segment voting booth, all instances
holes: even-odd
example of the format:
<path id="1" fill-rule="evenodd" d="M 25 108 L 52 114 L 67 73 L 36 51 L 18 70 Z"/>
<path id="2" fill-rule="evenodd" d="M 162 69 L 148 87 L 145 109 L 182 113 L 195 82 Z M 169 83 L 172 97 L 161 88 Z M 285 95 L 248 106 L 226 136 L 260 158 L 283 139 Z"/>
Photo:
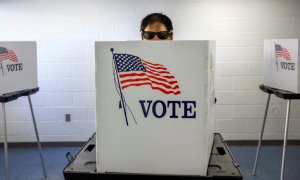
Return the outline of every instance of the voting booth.
<path id="1" fill-rule="evenodd" d="M 132 42 L 96 42 L 96 124 L 96 161 L 98 173 L 123 173 L 173 175 L 197 175 L 206 176 L 207 168 L 212 147 L 215 123 L 213 114 L 215 98 L 214 84 L 215 60 L 215 41 L 142 41 Z"/>
<path id="2" fill-rule="evenodd" d="M 299 39 L 269 39 L 264 41 L 264 77 L 263 84 L 267 86 L 288 91 L 295 93 L 300 93 L 300 83 L 299 60 Z"/>
<path id="3" fill-rule="evenodd" d="M 36 42 L 0 42 L 0 95 L 14 92 L 22 90 L 36 88 L 37 86 L 37 55 Z"/>
<path id="4" fill-rule="evenodd" d="M 46 170 L 43 158 L 39 137 L 38 130 L 35 118 L 32 104 L 30 96 L 35 93 L 39 90 L 37 78 L 37 47 L 36 42 L 30 41 L 13 41 L 9 42 L 0 42 L 0 102 L 2 105 L 2 115 L 1 120 L 3 120 L 3 125 L 0 127 L 3 128 L 4 155 L 5 169 L 5 176 L 7 180 L 9 179 L 8 147 L 7 140 L 7 125 L 6 114 L 11 112 L 6 112 L 5 104 L 11 101 L 17 100 L 18 98 L 23 96 L 27 96 L 28 98 L 30 109 L 29 113 L 31 112 L 39 152 L 44 175 L 45 179 L 47 177 Z"/>
<path id="5" fill-rule="evenodd" d="M 264 79 L 263 84 L 258 87 L 264 92 L 268 94 L 264 117 L 261 128 L 254 165 L 253 171 L 253 175 L 256 175 L 256 171 L 259 157 L 260 149 L 263 137 L 271 96 L 272 94 L 284 100 L 287 100 L 287 105 L 285 119 L 283 146 L 281 165 L 280 179 L 283 180 L 284 178 L 285 161 L 288 136 L 289 121 L 290 117 L 291 105 L 291 101 L 298 100 L 300 99 L 300 87 L 299 60 L 299 39 L 269 39 L 264 41 Z"/>

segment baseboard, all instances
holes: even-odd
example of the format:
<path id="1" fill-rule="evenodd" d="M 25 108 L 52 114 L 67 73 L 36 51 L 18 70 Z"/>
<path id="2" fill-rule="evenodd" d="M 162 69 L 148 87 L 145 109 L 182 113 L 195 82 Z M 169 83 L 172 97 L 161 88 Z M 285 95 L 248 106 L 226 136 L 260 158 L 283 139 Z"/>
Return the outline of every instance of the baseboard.
<path id="1" fill-rule="evenodd" d="M 257 146 L 258 144 L 258 140 L 226 140 L 227 145 L 232 146 Z M 262 145 L 267 146 L 282 146 L 283 144 L 283 140 L 263 140 L 262 143 Z M 287 145 L 291 145 L 300 146 L 300 140 L 288 140 Z"/>
<path id="2" fill-rule="evenodd" d="M 82 147 L 85 143 L 86 142 L 41 142 L 42 147 Z M 256 146 L 258 145 L 258 141 L 256 140 L 226 140 L 227 145 L 232 146 Z M 15 142 L 11 143 L 7 143 L 10 148 L 29 147 L 37 147 L 37 143 L 35 142 Z M 283 144 L 283 140 L 263 140 L 262 143 L 262 145 L 267 146 L 282 146 Z M 287 145 L 291 145 L 300 146 L 300 140 L 288 140 Z M 0 148 L 1 148 L 5 145 L 2 143 L 0 143 Z"/>
<path id="3" fill-rule="evenodd" d="M 81 147 L 86 143 L 84 142 L 41 142 L 41 146 L 44 147 Z M 37 143 L 35 142 L 12 142 L 8 143 L 8 145 L 9 148 L 32 147 L 37 147 Z M 2 148 L 4 147 L 4 143 L 0 143 L 0 148 Z"/>

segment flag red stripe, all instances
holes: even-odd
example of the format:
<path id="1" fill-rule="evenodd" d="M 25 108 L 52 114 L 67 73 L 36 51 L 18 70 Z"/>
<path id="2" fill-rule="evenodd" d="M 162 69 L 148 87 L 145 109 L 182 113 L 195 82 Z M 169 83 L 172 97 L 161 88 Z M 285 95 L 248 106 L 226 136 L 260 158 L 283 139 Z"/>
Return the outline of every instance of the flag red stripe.
<path id="1" fill-rule="evenodd" d="M 121 78 L 124 78 L 132 76 L 145 76 L 145 75 L 144 71 L 143 73 L 133 73 L 119 74 L 120 79 Z"/>
<path id="2" fill-rule="evenodd" d="M 147 68 L 149 68 L 161 70 L 167 70 L 167 68 L 163 67 L 156 67 L 148 65 L 144 65 L 146 64 L 143 65 Z"/>
<path id="3" fill-rule="evenodd" d="M 288 53 L 282 52 L 278 52 L 275 54 L 284 55 L 290 55 Z"/>
<path id="4" fill-rule="evenodd" d="M 287 60 L 291 60 L 291 58 L 286 56 L 281 55 L 276 57 L 282 57 L 286 59 Z"/>
<path id="5" fill-rule="evenodd" d="M 164 74 L 164 76 L 160 74 L 154 73 L 149 71 L 146 73 L 152 74 L 152 75 L 161 77 L 165 78 L 170 79 L 174 78 L 175 80 L 175 77 L 171 75 L 169 76 L 165 76 Z"/>
<path id="6" fill-rule="evenodd" d="M 174 76 L 162 76 L 158 74 L 156 74 L 149 72 L 144 73 L 145 72 L 141 73 L 133 73 L 119 74 L 120 79 L 121 78 L 124 78 L 132 76 L 143 76 L 147 75 L 145 76 L 151 76 L 146 74 L 151 74 L 157 77 L 157 76 L 160 77 L 167 79 L 174 79 L 172 78 L 176 79 L 175 78 Z"/>
<path id="7" fill-rule="evenodd" d="M 279 51 L 278 50 L 276 54 L 279 54 L 290 55 L 288 52 Z"/>
<path id="8" fill-rule="evenodd" d="M 291 56 L 289 54 L 285 53 L 279 53 L 281 52 L 275 54 L 282 55 Z"/>
<path id="9" fill-rule="evenodd" d="M 155 76 L 149 75 L 148 76 L 148 77 L 153 78 L 157 80 L 166 82 L 172 84 L 173 84 L 173 82 L 177 83 L 177 81 L 175 80 L 170 81 L 169 78 L 160 78 Z M 172 78 L 170 79 L 175 79 L 173 78 Z"/>
<path id="10" fill-rule="evenodd" d="M 277 54 L 278 57 L 289 57 L 290 59 L 290 56 L 289 55 L 281 54 Z"/>
<path id="11" fill-rule="evenodd" d="M 7 57 L 11 59 L 16 59 L 16 56 L 12 55 L 8 55 Z"/>
<path id="12" fill-rule="evenodd" d="M 0 59 L 3 60 L 10 60 L 16 62 L 17 60 L 17 58 L 13 56 L 0 56 Z"/>
<path id="13" fill-rule="evenodd" d="M 281 57 L 292 58 L 290 56 L 286 55 L 277 55 L 277 57 Z"/>
<path id="14" fill-rule="evenodd" d="M 179 89 L 179 86 L 177 85 L 173 86 L 173 87 L 170 85 L 159 82 L 154 81 L 150 79 L 137 79 L 134 81 L 131 82 L 148 82 L 158 85 L 162 86 L 169 89 Z M 129 83 L 122 81 L 121 82 L 122 85 L 127 83 L 128 85 Z"/>
<path id="15" fill-rule="evenodd" d="M 142 62 L 148 64 L 148 65 L 157 66 L 164 67 L 164 65 L 160 64 L 152 63 L 145 60 L 142 60 Z"/>
<path id="16" fill-rule="evenodd" d="M 124 89 L 131 86 L 139 86 L 146 85 L 150 85 L 153 90 L 158 90 L 164 93 L 165 94 L 172 94 L 177 95 L 181 93 L 180 91 L 168 91 L 158 87 L 153 87 L 153 85 L 149 82 L 145 83 L 135 83 L 124 86 L 122 86 L 122 89 Z"/>
<path id="17" fill-rule="evenodd" d="M 0 54 L 0 59 L 2 60 L 3 58 L 3 61 L 6 57 L 6 55 L 4 55 Z"/>
<path id="18" fill-rule="evenodd" d="M 149 73 L 149 70 L 151 72 L 163 74 L 170 74 L 170 72 L 168 71 L 164 71 L 164 70 L 162 71 L 158 71 L 150 68 L 146 68 L 146 69 Z"/>
<path id="19" fill-rule="evenodd" d="M 169 81 L 165 79 L 159 78 L 153 76 L 149 76 L 144 78 L 130 79 L 122 80 L 121 83 L 133 82 L 135 81 L 146 80 L 150 80 L 150 78 L 163 82 L 168 84 L 172 84 L 170 85 L 177 83 L 177 82 L 176 80 L 170 81 Z"/>
<path id="20" fill-rule="evenodd" d="M 170 75 L 170 72 L 166 69 L 160 70 L 156 68 L 153 68 L 145 66 L 145 67 L 147 71 L 150 70 L 153 72 L 164 73 L 169 73 Z"/>
<path id="21" fill-rule="evenodd" d="M 151 83 L 162 86 L 169 89 L 177 89 L 180 87 L 178 85 L 172 86 L 159 82 L 153 80 L 148 78 L 148 79 L 145 80 L 141 78 L 137 79 L 136 79 L 132 82 L 137 82 L 141 81 L 145 82 L 143 81 L 149 81 Z M 124 81 L 121 81 L 121 85 L 126 83 L 126 79 L 124 83 Z"/>

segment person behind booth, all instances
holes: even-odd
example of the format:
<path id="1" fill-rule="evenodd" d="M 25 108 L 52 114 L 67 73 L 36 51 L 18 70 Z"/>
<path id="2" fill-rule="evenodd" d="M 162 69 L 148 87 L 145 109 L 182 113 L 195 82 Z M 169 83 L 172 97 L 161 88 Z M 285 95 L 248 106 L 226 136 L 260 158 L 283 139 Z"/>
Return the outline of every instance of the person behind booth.
<path id="1" fill-rule="evenodd" d="M 152 13 L 148 15 L 141 21 L 140 29 L 142 40 L 173 40 L 173 27 L 171 19 L 167 16 L 161 13 Z M 217 98 L 215 98 L 215 105 L 217 102 Z"/>
<path id="2" fill-rule="evenodd" d="M 148 15 L 141 21 L 140 29 L 142 40 L 173 40 L 173 27 L 172 22 L 169 17 L 161 13 L 152 13 Z"/>

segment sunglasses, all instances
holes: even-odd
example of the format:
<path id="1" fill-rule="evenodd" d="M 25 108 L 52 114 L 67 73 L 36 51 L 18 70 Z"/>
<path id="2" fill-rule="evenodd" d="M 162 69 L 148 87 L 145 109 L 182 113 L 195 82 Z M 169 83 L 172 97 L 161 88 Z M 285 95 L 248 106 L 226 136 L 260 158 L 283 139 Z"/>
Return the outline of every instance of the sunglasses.
<path id="1" fill-rule="evenodd" d="M 170 36 L 171 32 L 169 31 L 161 31 L 157 32 L 147 31 L 142 31 L 142 35 L 145 39 L 149 40 L 154 38 L 154 37 L 156 34 L 158 38 L 164 40 L 168 38 Z"/>

